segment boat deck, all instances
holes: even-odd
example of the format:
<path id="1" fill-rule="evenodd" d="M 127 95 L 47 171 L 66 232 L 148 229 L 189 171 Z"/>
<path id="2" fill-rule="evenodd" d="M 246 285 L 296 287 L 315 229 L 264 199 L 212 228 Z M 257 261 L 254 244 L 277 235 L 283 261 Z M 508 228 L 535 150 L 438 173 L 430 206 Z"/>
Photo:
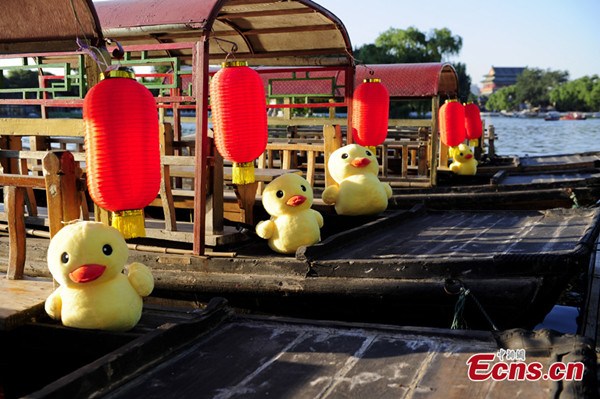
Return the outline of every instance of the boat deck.
<path id="1" fill-rule="evenodd" d="M 533 260 L 537 256 L 576 256 L 589 242 L 592 230 L 600 228 L 589 222 L 598 220 L 599 212 L 594 209 L 576 211 L 561 209 L 544 211 L 525 211 L 517 212 L 495 211 L 434 211 L 397 213 L 392 216 L 378 220 L 369 225 L 339 234 L 334 238 L 306 248 L 303 255 L 317 264 L 354 261 L 358 263 L 390 263 L 408 266 L 422 262 L 449 264 L 463 261 L 476 262 L 499 260 L 504 257 L 529 257 Z M 481 270 L 490 268 L 481 263 Z"/>
<path id="2" fill-rule="evenodd" d="M 52 281 L 41 278 L 27 278 L 23 280 L 10 280 L 0 277 L 0 330 L 7 330 L 27 322 L 31 319 L 37 317 L 43 310 L 43 306 L 46 299 L 54 289 Z"/>
<path id="3" fill-rule="evenodd" d="M 497 398 L 514 397 L 592 397 L 596 394 L 595 353 L 589 341 L 577 336 L 561 335 L 545 330 L 531 332 L 512 330 L 496 333 L 480 331 L 456 331 L 422 328 L 328 322 L 253 316 L 225 316 L 219 308 L 183 323 L 173 324 L 122 347 L 32 394 L 27 397 L 87 397 L 94 395 L 112 398 L 157 398 L 172 397 L 253 398 L 276 397 L 296 398 L 437 397 L 454 398 L 477 397 Z M 473 383 L 468 378 L 467 359 L 478 353 L 496 354 L 500 349 L 521 350 L 526 363 L 541 362 L 544 374 L 558 357 L 564 362 L 582 362 L 585 371 L 582 380 L 553 382 L 545 378 L 526 382 L 489 380 Z"/>
<path id="4" fill-rule="evenodd" d="M 600 152 L 587 152 L 585 153 L 549 155 L 539 156 L 527 156 L 519 158 L 519 165 L 521 169 L 530 171 L 535 170 L 541 170 L 555 167 L 570 168 L 595 167 L 600 167 Z"/>

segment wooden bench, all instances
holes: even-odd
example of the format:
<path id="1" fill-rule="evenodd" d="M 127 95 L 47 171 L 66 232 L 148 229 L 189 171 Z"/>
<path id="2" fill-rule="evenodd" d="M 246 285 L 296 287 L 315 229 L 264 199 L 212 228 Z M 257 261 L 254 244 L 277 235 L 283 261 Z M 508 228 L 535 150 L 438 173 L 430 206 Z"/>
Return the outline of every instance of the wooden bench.
<path id="1" fill-rule="evenodd" d="M 287 173 L 293 173 L 302 174 L 299 169 L 255 169 L 255 183 L 243 185 L 235 185 L 231 184 L 232 174 L 232 167 L 224 166 L 221 158 L 216 155 L 215 160 L 213 182 L 211 182 L 208 196 L 211 202 L 212 212 L 209 210 L 209 216 L 214 212 L 223 212 L 229 219 L 253 225 L 253 215 L 252 211 L 255 201 L 259 183 L 268 183 L 277 177 Z M 162 206 L 165 217 L 165 228 L 169 231 L 177 231 L 175 208 L 194 209 L 194 193 L 192 182 L 185 188 L 172 188 L 171 178 L 194 179 L 195 175 L 195 159 L 191 156 L 162 156 L 161 160 L 163 176 L 158 200 L 152 201 L 151 205 Z M 222 192 L 224 184 L 232 187 L 235 194 L 235 199 Z M 217 230 L 222 227 L 216 218 L 209 217 L 207 223 Z M 219 205 L 224 208 L 218 210 Z"/>
<path id="2" fill-rule="evenodd" d="M 0 184 L 4 191 L 4 208 L 8 230 L 9 242 L 9 250 L 6 280 L 2 279 L 0 283 L 0 302 L 7 305 L 0 308 L 0 330 L 12 328 L 28 319 L 30 314 L 36 313 L 43 306 L 43 302 L 53 289 L 52 281 L 31 280 L 23 281 L 26 257 L 25 198 L 27 189 L 45 189 L 48 206 L 48 218 L 51 237 L 59 231 L 65 222 L 80 218 L 80 189 L 78 167 L 71 153 L 63 151 L 47 152 L 42 159 L 44 176 L 35 176 L 0 173 Z"/>

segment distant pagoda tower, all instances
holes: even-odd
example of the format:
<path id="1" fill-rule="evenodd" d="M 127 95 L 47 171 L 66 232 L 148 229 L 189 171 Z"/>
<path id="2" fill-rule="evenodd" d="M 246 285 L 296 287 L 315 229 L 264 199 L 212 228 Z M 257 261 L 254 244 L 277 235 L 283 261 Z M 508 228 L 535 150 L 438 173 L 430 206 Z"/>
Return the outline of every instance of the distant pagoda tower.
<path id="1" fill-rule="evenodd" d="M 525 67 L 500 67 L 492 66 L 488 74 L 484 76 L 484 80 L 481 81 L 482 84 L 481 95 L 488 96 L 501 88 L 515 84 L 519 75 L 524 71 Z"/>

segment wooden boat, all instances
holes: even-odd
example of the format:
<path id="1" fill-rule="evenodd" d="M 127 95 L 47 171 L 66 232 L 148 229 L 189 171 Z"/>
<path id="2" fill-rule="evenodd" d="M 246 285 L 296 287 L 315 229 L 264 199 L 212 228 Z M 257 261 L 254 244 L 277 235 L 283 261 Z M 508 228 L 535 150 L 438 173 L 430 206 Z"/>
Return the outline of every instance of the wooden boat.
<path id="1" fill-rule="evenodd" d="M 439 184 L 432 188 L 394 188 L 393 205 L 404 208 L 421 203 L 433 208 L 446 209 L 548 209 L 558 207 L 564 208 L 594 205 L 600 198 L 600 169 L 572 169 L 536 172 L 533 166 L 532 171 L 522 172 L 517 170 L 510 172 L 502 170 L 489 177 L 484 175 L 470 176 L 460 176 L 449 173 L 439 175 Z"/>
<path id="2" fill-rule="evenodd" d="M 563 335 L 547 330 L 530 332 L 518 329 L 496 332 L 452 330 L 319 321 L 233 314 L 222 301 L 214 300 L 206 310 L 190 312 L 185 309 L 171 309 L 169 315 L 147 307 L 142 324 L 129 333 L 116 334 L 79 331 L 79 339 L 72 339 L 75 331 L 50 325 L 29 326 L 14 332 L 14 341 L 23 353 L 40 354 L 27 345 L 26 339 L 36 327 L 47 334 L 42 342 L 55 344 L 44 347 L 46 355 L 33 365 L 45 372 L 35 373 L 21 361 L 10 371 L 6 394 L 18 393 L 31 398 L 99 397 L 123 398 L 140 397 L 234 397 L 259 398 L 266 397 L 315 398 L 343 396 L 348 398 L 389 397 L 417 394 L 429 397 L 463 398 L 481 396 L 500 398 L 510 395 L 543 398 L 591 398 L 597 396 L 596 359 L 593 343 L 579 336 Z M 481 354 L 498 355 L 502 349 L 512 357 L 518 353 L 522 363 L 540 362 L 546 375 L 552 363 L 559 361 L 574 365 L 582 371 L 581 378 L 555 381 L 543 377 L 533 381 L 470 381 L 467 362 L 471 356 Z M 58 370 L 45 363 L 59 356 L 65 362 L 70 362 L 71 370 Z M 83 360 L 94 345 L 97 357 Z M 86 344 L 93 338 L 96 345 Z M 17 354 L 9 347 L 10 355 Z"/>
<path id="3" fill-rule="evenodd" d="M 560 120 L 584 120 L 587 118 L 585 114 L 580 112 L 570 112 L 565 115 L 560 117 Z"/>
<path id="4" fill-rule="evenodd" d="M 551 111 L 547 113 L 546 114 L 544 118 L 545 121 L 555 121 L 560 120 L 560 113 L 559 113 L 556 111 Z"/>
<path id="5" fill-rule="evenodd" d="M 485 315 L 468 297 L 465 318 L 471 327 L 490 328 L 486 313 L 498 328 L 532 327 L 543 320 L 571 279 L 586 269 L 591 255 L 591 249 L 600 229 L 598 209 L 558 209 L 543 211 L 439 211 L 420 208 L 407 211 L 390 211 L 377 218 L 326 216 L 322 243 L 300 249 L 295 256 L 277 255 L 268 248 L 265 241 L 257 237 L 250 230 L 244 231 L 247 241 L 218 249 L 207 257 L 195 257 L 184 251 L 159 254 L 143 251 L 143 244 L 150 245 L 149 241 L 138 241 L 139 249 L 131 252 L 129 261 L 139 261 L 151 267 L 156 279 L 155 297 L 205 301 L 214 296 L 225 296 L 235 307 L 246 310 L 304 317 L 449 327 L 455 315 L 455 306 L 462 288 L 468 290 L 485 311 Z M 29 239 L 26 274 L 49 277 L 45 262 L 46 239 Z M 5 236 L 0 242 L 4 249 L 8 244 Z"/>

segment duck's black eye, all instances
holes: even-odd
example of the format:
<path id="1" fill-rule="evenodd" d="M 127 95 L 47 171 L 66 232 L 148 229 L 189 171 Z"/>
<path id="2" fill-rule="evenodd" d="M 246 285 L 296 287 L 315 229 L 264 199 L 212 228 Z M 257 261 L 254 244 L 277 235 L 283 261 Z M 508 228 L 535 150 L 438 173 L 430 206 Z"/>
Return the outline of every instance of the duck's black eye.
<path id="1" fill-rule="evenodd" d="M 306 193 L 307 189 L 305 185 L 301 185 L 301 188 L 304 193 L 305 191 Z"/>
<path id="2" fill-rule="evenodd" d="M 102 252 L 107 256 L 111 255 L 113 251 L 112 245 L 106 244 L 102 247 Z"/>
<path id="3" fill-rule="evenodd" d="M 341 155 L 341 156 L 342 159 L 346 159 L 350 156 L 346 153 L 345 153 Z"/>
<path id="4" fill-rule="evenodd" d="M 371 156 L 373 154 L 368 150 L 366 150 L 366 154 L 367 156 Z"/>
<path id="5" fill-rule="evenodd" d="M 276 193 L 276 195 L 278 198 L 282 198 L 284 196 L 284 192 L 282 190 L 278 190 Z"/>
<path id="6" fill-rule="evenodd" d="M 464 155 L 463 152 L 460 152 L 460 156 L 463 156 Z"/>
<path id="7" fill-rule="evenodd" d="M 61 262 L 66 264 L 67 262 L 68 264 L 69 258 L 69 254 L 67 252 L 63 252 L 61 255 Z"/>

